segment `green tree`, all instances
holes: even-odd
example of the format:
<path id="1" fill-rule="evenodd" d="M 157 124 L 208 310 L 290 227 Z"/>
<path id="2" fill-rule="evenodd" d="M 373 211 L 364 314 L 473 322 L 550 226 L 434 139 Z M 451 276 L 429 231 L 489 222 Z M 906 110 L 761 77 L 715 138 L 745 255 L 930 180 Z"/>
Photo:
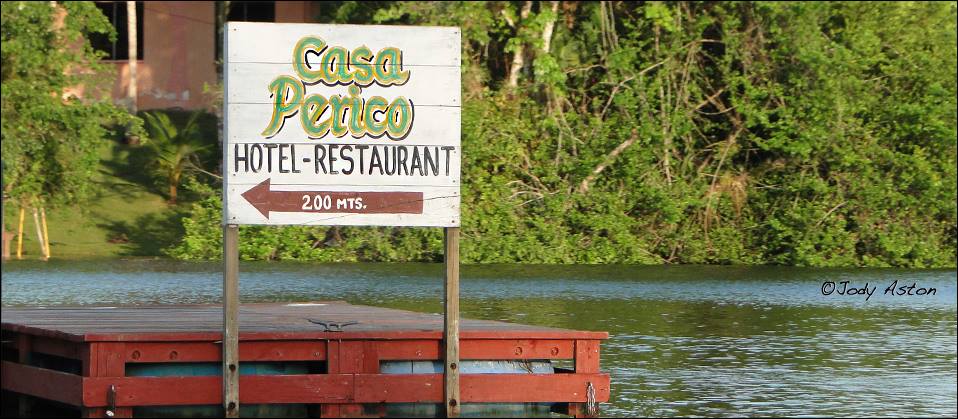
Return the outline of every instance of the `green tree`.
<path id="1" fill-rule="evenodd" d="M 206 142 L 202 136 L 198 122 L 203 113 L 199 111 L 193 112 L 182 127 L 177 127 L 166 113 L 158 112 L 148 112 L 144 114 L 149 140 L 149 146 L 153 153 L 155 168 L 165 178 L 168 189 L 169 202 L 176 205 L 178 194 L 178 189 L 184 172 L 201 167 L 199 154 L 209 149 L 211 145 Z"/>
<path id="2" fill-rule="evenodd" d="M 955 2 L 554 2 L 550 1 L 436 2 L 346 2 L 323 4 L 321 22 L 460 26 L 462 30 L 462 181 L 463 262 L 610 263 L 761 263 L 813 266 L 954 266 L 956 262 L 956 151 L 958 147 Z M 277 229 L 243 257 L 330 260 L 437 260 L 442 246 L 435 229 Z M 184 243 L 213 243 L 192 235 L 218 230 L 193 224 Z M 215 196 L 199 205 L 196 214 L 215 214 Z"/>
<path id="3" fill-rule="evenodd" d="M 98 147 L 108 136 L 107 124 L 117 124 L 123 126 L 132 122 L 135 130 L 137 119 L 111 103 L 108 96 L 112 82 L 106 67 L 99 62 L 100 54 L 93 49 L 88 40 L 89 34 L 100 33 L 116 37 L 112 27 L 93 2 L 64 2 L 53 5 L 49 2 L 4 2 L 0 5 L 2 42 L 2 152 L 4 163 L 5 193 L 23 204 L 60 204 L 80 202 L 89 196 L 92 186 L 90 180 L 96 169 Z M 82 91 L 82 99 L 74 95 L 74 91 Z"/>

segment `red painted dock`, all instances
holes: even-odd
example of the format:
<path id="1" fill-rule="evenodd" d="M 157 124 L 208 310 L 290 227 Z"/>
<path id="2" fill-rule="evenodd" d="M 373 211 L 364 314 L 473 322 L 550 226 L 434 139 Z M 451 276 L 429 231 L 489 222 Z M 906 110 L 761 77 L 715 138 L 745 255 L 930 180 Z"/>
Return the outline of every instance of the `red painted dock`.
<path id="1" fill-rule="evenodd" d="M 83 308 L 3 308 L 2 313 L 2 387 L 6 395 L 31 395 L 30 402 L 21 401 L 20 414 L 29 414 L 28 407 L 41 403 L 33 397 L 75 407 L 83 417 L 132 417 L 134 407 L 220 405 L 222 397 L 220 376 L 126 376 L 126 365 L 140 363 L 178 363 L 221 362 L 222 307 L 212 306 L 89 307 Z M 287 304 L 244 304 L 240 310 L 240 362 L 302 362 L 322 366 L 316 371 L 292 375 L 243 375 L 240 379 L 240 404 L 306 404 L 314 417 L 381 417 L 385 403 L 444 403 L 442 374 L 380 374 L 380 361 L 439 361 L 442 351 L 442 316 L 336 302 Z M 461 374 L 461 403 L 513 403 L 536 402 L 557 403 L 563 413 L 581 417 L 596 413 L 587 408 L 591 392 L 597 403 L 609 401 L 610 377 L 599 370 L 599 343 L 609 336 L 604 332 L 578 331 L 463 318 L 461 326 L 461 360 L 571 360 L 572 369 L 556 368 L 556 374 Z"/>

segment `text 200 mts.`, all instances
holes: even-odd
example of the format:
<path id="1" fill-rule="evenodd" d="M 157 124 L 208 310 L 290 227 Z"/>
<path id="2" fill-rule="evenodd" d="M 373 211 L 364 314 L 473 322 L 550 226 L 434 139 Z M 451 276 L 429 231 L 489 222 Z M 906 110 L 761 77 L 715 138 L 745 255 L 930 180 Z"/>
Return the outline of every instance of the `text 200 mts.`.
<path id="1" fill-rule="evenodd" d="M 303 210 L 312 210 L 317 211 L 332 210 L 334 205 L 333 199 L 329 195 L 317 194 L 311 195 L 305 193 L 302 197 L 303 202 L 302 207 Z M 335 200 L 335 209 L 356 210 L 361 210 L 366 208 L 362 201 L 362 197 L 356 197 L 354 198 L 339 198 Z"/>

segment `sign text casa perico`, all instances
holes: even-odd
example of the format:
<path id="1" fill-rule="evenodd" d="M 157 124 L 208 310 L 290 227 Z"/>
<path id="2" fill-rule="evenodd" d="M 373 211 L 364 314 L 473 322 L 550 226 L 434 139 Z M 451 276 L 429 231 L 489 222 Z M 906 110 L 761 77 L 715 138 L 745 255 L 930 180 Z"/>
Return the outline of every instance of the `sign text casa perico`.
<path id="1" fill-rule="evenodd" d="M 224 222 L 228 224 L 311 224 L 315 225 L 458 226 L 460 195 L 460 35 L 457 28 L 254 23 L 231 22 L 227 26 L 224 167 Z"/>

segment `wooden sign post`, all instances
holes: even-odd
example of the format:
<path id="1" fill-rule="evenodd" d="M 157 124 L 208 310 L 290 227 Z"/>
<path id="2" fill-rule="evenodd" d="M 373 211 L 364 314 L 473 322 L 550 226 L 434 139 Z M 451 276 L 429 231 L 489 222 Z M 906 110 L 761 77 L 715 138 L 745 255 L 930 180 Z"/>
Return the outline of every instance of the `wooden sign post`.
<path id="1" fill-rule="evenodd" d="M 459 255 L 461 136 L 460 29 L 444 27 L 376 26 L 229 22 L 224 32 L 225 61 L 223 169 L 224 279 L 223 398 L 226 415 L 236 418 L 238 411 L 238 224 L 277 225 L 445 227 L 445 292 L 444 296 L 445 388 L 447 417 L 459 415 Z"/>
<path id="2" fill-rule="evenodd" d="M 447 227 L 444 232 L 445 276 L 444 297 L 443 301 L 444 309 L 444 333 L 445 355 L 444 378 L 445 409 L 448 417 L 458 417 L 460 412 L 460 400 L 459 361 L 460 356 L 459 335 L 459 227 Z"/>
<path id="3" fill-rule="evenodd" d="M 238 328 L 239 291 L 238 278 L 238 226 L 234 224 L 228 224 L 223 227 L 224 268 L 223 287 L 223 336 L 222 340 L 223 382 L 223 405 L 226 417 L 233 418 L 239 417 L 239 383 Z"/>

